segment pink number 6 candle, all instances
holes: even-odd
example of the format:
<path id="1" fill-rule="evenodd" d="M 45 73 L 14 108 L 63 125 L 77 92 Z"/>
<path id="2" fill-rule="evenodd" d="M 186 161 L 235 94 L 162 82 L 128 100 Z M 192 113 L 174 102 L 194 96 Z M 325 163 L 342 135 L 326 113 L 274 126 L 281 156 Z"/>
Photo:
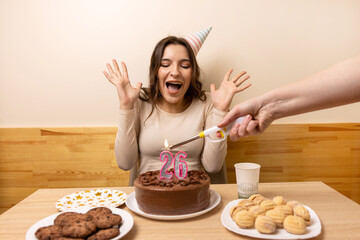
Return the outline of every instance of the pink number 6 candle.
<path id="1" fill-rule="evenodd" d="M 185 158 L 184 159 L 188 156 L 187 155 L 185 152 L 181 151 L 177 153 L 175 157 L 174 168 L 175 176 L 179 179 L 183 179 L 185 178 L 187 174 L 187 170 L 188 170 L 186 162 L 181 160 L 181 158 Z"/>

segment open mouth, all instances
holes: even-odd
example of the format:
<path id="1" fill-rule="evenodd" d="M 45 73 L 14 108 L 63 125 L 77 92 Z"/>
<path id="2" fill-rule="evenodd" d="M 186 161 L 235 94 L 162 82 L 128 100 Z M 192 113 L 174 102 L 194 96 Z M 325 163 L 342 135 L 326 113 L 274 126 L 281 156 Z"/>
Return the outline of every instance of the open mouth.
<path id="1" fill-rule="evenodd" d="M 171 91 L 177 91 L 182 87 L 182 83 L 176 82 L 166 82 L 166 87 Z"/>

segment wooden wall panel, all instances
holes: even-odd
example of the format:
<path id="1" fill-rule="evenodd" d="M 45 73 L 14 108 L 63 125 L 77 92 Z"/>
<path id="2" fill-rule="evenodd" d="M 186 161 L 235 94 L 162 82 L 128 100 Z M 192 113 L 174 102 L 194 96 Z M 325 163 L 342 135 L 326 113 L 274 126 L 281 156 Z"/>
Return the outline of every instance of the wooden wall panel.
<path id="1" fill-rule="evenodd" d="M 119 169 L 113 156 L 114 140 L 116 132 L 116 128 L 54 128 L 48 129 L 38 128 L 4 129 L 0 129 L 0 211 L 2 212 L 15 204 L 39 188 L 89 187 L 116 186 L 128 186 L 128 173 Z"/>
<path id="2" fill-rule="evenodd" d="M 96 187 L 127 186 L 129 172 L 122 171 L 117 166 L 113 151 L 116 128 L 96 128 L 0 128 L 0 214 L 39 188 L 87 187 L 91 188 Z M 228 170 L 228 178 L 230 183 L 235 183 L 235 174 L 233 165 L 238 162 L 255 162 L 261 164 L 260 182 L 297 181 L 322 181 L 360 204 L 360 124 L 319 124 L 277 125 L 273 124 L 263 135 L 244 138 L 237 142 L 228 142 L 228 153 L 226 158 Z"/>
<path id="3" fill-rule="evenodd" d="M 255 162 L 261 164 L 260 182 L 305 181 L 322 181 L 360 204 L 360 153 L 359 149 L 360 145 L 360 124 L 309 124 L 289 125 L 283 124 L 281 125 L 272 125 L 265 133 L 260 136 L 244 138 L 237 142 L 229 142 L 227 159 L 228 169 L 228 178 L 230 183 L 235 183 L 235 174 L 233 165 L 238 162 Z"/>

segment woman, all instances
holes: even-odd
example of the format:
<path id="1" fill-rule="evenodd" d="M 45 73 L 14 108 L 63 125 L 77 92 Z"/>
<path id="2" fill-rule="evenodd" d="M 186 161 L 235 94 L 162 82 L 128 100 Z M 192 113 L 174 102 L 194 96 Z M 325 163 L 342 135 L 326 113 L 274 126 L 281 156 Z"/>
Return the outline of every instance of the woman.
<path id="1" fill-rule="evenodd" d="M 211 95 L 202 91 L 202 84 L 199 80 L 200 70 L 194 53 L 188 42 L 184 39 L 171 36 L 163 39 L 156 46 L 151 57 L 150 70 L 150 88 L 141 88 L 141 83 L 137 83 L 136 87 L 131 87 L 125 63 L 121 62 L 122 70 L 121 72 L 116 60 L 112 60 L 114 69 L 107 63 L 108 73 L 104 71 L 104 75 L 117 88 L 120 105 L 120 121 L 115 143 L 115 153 L 118 165 L 122 170 L 136 169 L 139 158 L 139 171 L 133 171 L 134 175 L 152 170 L 160 170 L 164 163 L 159 160 L 160 152 L 165 149 L 164 144 L 165 138 L 170 143 L 175 143 L 196 135 L 202 130 L 217 125 L 228 111 L 234 95 L 250 86 L 250 84 L 240 85 L 249 78 L 244 71 L 229 81 L 232 69 L 226 74 L 220 88 L 216 90 L 214 84 L 211 85 Z M 186 161 L 189 170 L 204 168 L 209 173 L 219 172 L 224 164 L 226 152 L 226 141 L 216 143 L 201 139 L 183 146 L 179 149 L 187 153 Z M 226 182 L 226 174 L 223 179 L 217 179 L 211 176 L 213 182 Z M 129 184 L 132 185 L 135 176 L 131 175 Z"/>

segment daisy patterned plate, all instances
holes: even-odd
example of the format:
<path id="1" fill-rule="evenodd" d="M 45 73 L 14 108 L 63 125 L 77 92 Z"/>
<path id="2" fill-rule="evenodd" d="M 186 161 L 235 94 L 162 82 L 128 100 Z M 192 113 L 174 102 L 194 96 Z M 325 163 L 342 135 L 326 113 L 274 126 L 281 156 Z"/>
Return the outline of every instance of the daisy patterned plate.
<path id="1" fill-rule="evenodd" d="M 67 211 L 76 209 L 82 207 L 117 207 L 123 204 L 126 200 L 127 194 L 121 191 L 112 189 L 93 189 L 91 190 L 87 190 L 74 193 L 67 195 L 60 199 L 56 203 L 56 208 L 60 211 Z"/>

